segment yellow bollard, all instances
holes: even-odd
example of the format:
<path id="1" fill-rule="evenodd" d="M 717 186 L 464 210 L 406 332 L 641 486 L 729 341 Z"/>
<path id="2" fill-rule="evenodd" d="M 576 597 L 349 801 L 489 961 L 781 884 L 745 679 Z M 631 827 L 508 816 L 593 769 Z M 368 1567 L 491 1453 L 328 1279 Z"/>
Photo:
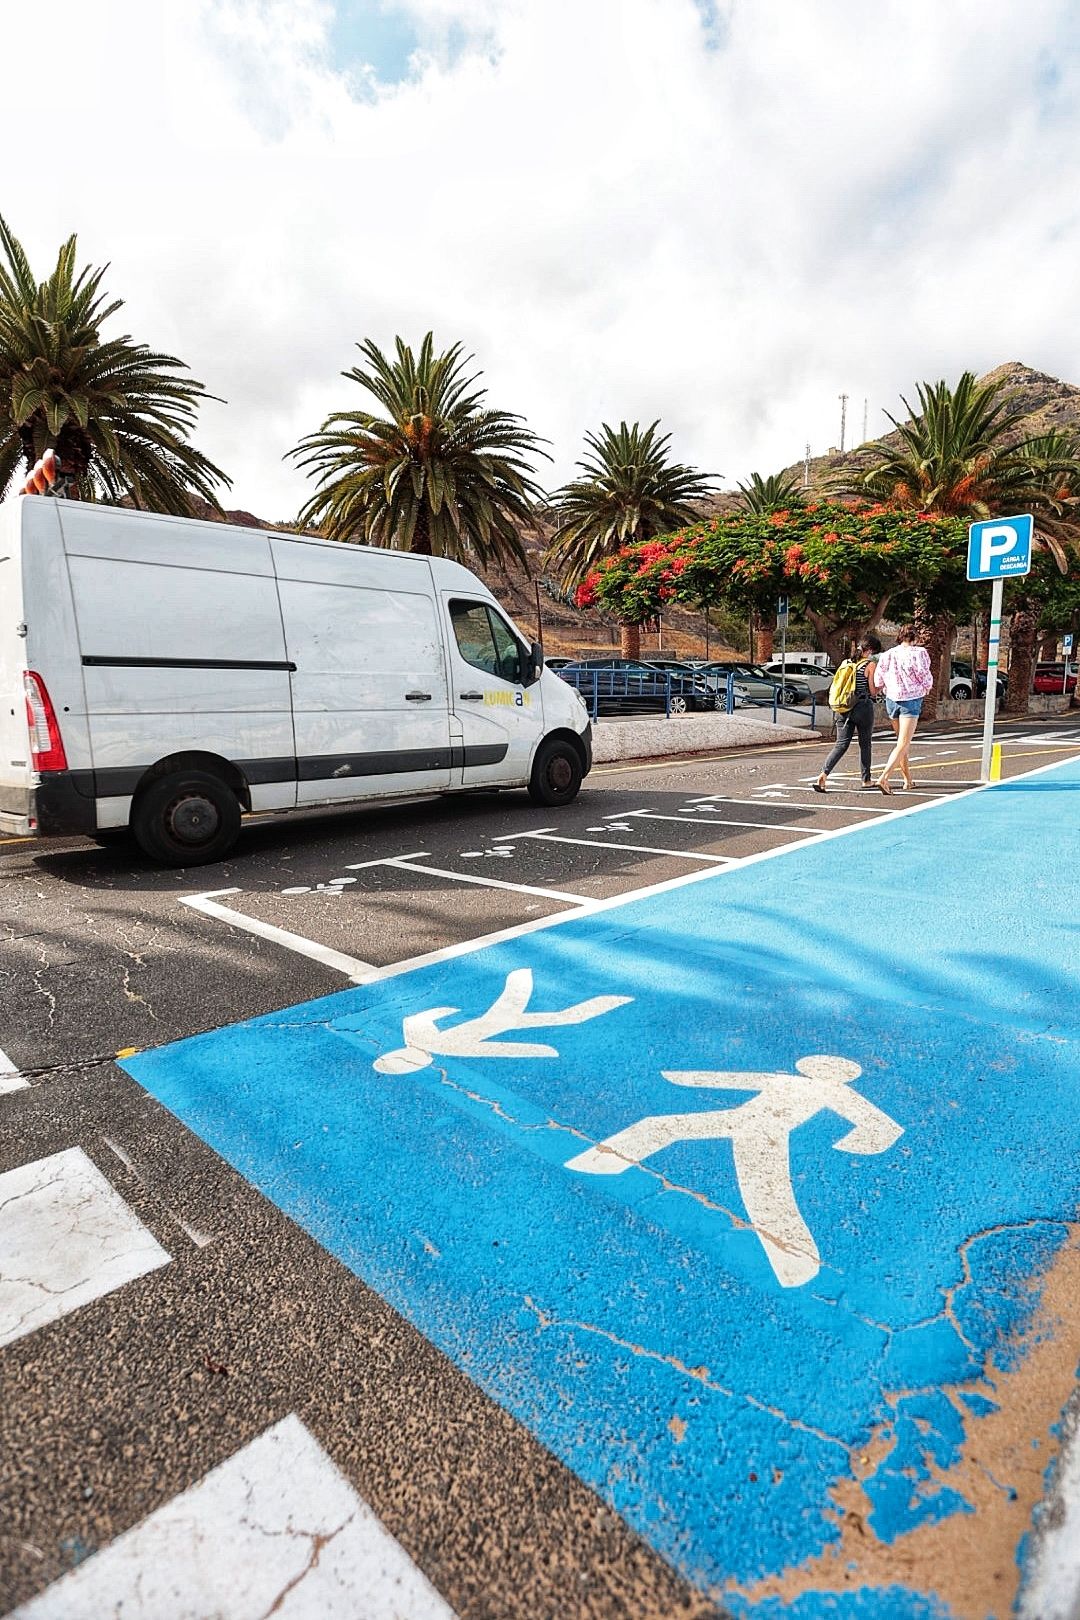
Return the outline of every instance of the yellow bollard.
<path id="1" fill-rule="evenodd" d="M 992 748 L 989 778 L 990 782 L 1000 781 L 1001 777 L 1001 743 L 993 743 Z"/>

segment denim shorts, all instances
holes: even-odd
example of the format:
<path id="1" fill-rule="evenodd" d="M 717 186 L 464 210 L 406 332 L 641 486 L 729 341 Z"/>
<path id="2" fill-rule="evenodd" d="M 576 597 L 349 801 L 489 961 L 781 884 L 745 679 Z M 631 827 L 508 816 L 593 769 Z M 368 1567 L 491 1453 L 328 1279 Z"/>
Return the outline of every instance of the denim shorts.
<path id="1" fill-rule="evenodd" d="M 886 699 L 886 709 L 890 720 L 901 714 L 916 717 L 920 716 L 923 703 L 923 697 L 899 700 Z"/>

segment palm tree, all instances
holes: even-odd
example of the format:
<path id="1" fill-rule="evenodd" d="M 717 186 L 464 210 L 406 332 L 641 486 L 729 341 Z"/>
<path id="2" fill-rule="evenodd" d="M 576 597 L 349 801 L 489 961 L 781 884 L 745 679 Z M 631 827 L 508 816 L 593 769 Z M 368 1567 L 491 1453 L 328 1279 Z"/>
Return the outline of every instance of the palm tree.
<path id="1" fill-rule="evenodd" d="M 659 419 L 643 430 L 637 421 L 630 428 L 624 420 L 616 431 L 604 422 L 599 434 L 586 434 L 587 455 L 576 464 L 585 475 L 562 486 L 551 499 L 557 526 L 545 558 L 567 586 L 580 583 L 600 560 L 624 544 L 646 540 L 694 520 L 698 515 L 692 503 L 709 494 L 714 486 L 711 476 L 668 460 L 669 434 L 659 435 Z M 640 649 L 640 626 L 622 626 L 623 656 L 637 657 Z"/>
<path id="2" fill-rule="evenodd" d="M 971 371 L 964 373 L 954 389 L 943 382 L 918 385 L 918 412 L 903 400 L 909 419 L 900 423 L 890 415 L 898 442 L 875 441 L 856 452 L 856 489 L 900 507 L 978 519 L 1028 508 L 1036 513 L 1037 541 L 1052 552 L 1063 573 L 1067 565 L 1064 547 L 1080 535 L 1080 445 L 1064 433 L 1022 437 L 1023 409 L 1012 404 L 1002 381 L 979 384 Z M 1010 624 L 1010 679 L 1007 706 L 1011 712 L 1026 713 L 1034 646 L 1035 618 L 1020 595 Z M 941 667 L 952 628 L 951 616 L 935 610 L 932 600 L 924 597 L 916 606 L 916 617 L 936 671 Z"/>
<path id="3" fill-rule="evenodd" d="M 106 267 L 76 270 L 76 236 L 64 242 L 50 278 L 38 284 L 21 245 L 0 217 L 0 495 L 5 491 L 22 462 L 28 470 L 47 448 L 55 449 L 64 475 L 73 481 L 71 493 L 85 499 L 131 500 L 136 507 L 192 516 L 199 496 L 220 511 L 214 487 L 230 480 L 188 441 L 201 402 L 210 396 L 198 380 L 175 374 L 188 370 L 181 361 L 133 342 L 129 336 L 102 337 L 101 326 L 122 307 L 122 300 L 107 302 L 101 286 Z"/>
<path id="4" fill-rule="evenodd" d="M 318 433 L 307 436 L 289 454 L 316 476 L 320 487 L 300 512 L 300 523 L 317 525 L 326 537 L 455 558 L 484 567 L 508 557 L 527 563 L 519 529 L 533 521 L 532 505 L 543 493 L 532 479 L 533 466 L 524 457 L 542 454 L 541 441 L 517 415 L 481 406 L 487 390 L 474 387 L 481 373 L 466 374 L 473 357 L 465 355 L 459 342 L 437 356 L 430 331 L 417 354 L 397 336 L 395 358 L 389 358 L 369 339 L 357 345 L 369 367 L 341 374 L 358 383 L 382 405 L 385 416 L 364 411 L 332 412 Z"/>
<path id="5" fill-rule="evenodd" d="M 746 511 L 764 515 L 805 505 L 805 497 L 794 475 L 772 474 L 764 479 L 756 472 L 751 475 L 748 484 L 739 484 L 739 503 Z"/>

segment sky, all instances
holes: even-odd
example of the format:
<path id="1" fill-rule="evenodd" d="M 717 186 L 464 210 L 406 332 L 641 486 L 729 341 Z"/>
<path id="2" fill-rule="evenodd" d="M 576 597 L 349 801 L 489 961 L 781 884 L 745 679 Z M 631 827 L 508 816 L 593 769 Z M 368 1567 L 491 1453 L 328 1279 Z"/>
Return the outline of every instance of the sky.
<path id="1" fill-rule="evenodd" d="M 606 422 L 661 419 L 675 454 L 730 487 L 839 444 L 841 393 L 849 395 L 847 443 L 882 432 L 918 383 L 1016 360 L 1080 384 L 1080 13 L 1070 0 L 581 0 L 54 0 L 44 21 L 31 7 L 4 8 L 5 86 L 0 102 L 0 208 L 43 277 L 72 231 L 87 262 L 110 265 L 105 285 L 126 304 L 110 328 L 180 357 L 222 402 L 204 406 L 196 441 L 234 480 L 225 502 L 275 522 L 293 517 L 311 487 L 284 454 L 335 409 L 363 408 L 368 396 L 340 374 L 358 362 L 357 341 L 464 343 L 496 407 L 520 413 L 550 443 L 539 481 L 550 489 L 571 474 L 587 432 Z"/>

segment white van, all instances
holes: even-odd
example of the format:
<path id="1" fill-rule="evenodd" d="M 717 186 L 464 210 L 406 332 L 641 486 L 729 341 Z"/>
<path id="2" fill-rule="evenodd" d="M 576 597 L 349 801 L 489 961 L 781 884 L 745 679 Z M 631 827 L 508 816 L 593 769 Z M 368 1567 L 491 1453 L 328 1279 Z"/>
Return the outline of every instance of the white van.
<path id="1" fill-rule="evenodd" d="M 592 763 L 588 712 L 575 690 L 543 667 L 542 652 L 518 632 L 485 586 L 463 566 L 445 560 L 48 497 L 23 495 L 0 508 L 0 831 L 19 834 L 87 835 L 108 843 L 129 829 L 146 854 L 163 865 L 191 865 L 221 859 L 236 842 L 242 814 L 466 790 L 525 786 L 536 803 L 561 806 L 574 799 Z"/>

